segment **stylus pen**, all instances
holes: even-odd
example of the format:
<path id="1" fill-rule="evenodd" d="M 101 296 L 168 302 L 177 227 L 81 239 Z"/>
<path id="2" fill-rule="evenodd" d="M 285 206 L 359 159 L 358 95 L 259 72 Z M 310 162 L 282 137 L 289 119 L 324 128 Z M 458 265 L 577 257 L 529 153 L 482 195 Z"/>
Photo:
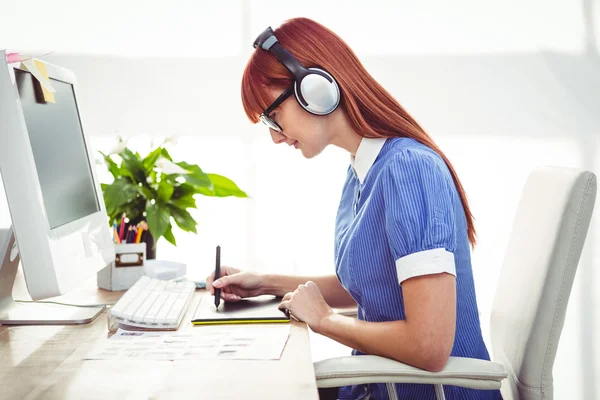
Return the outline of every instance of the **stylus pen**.
<path id="1" fill-rule="evenodd" d="M 213 282 L 220 278 L 220 246 L 216 246 L 216 261 L 215 276 Z M 216 288 L 215 288 L 214 292 L 215 300 L 215 305 L 217 309 L 217 311 L 220 303 L 220 289 Z"/>

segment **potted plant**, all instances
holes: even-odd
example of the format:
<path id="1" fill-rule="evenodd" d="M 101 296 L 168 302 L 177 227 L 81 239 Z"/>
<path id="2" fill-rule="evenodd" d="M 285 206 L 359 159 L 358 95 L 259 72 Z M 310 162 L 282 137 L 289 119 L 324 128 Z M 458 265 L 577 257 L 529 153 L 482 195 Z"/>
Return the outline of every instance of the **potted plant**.
<path id="1" fill-rule="evenodd" d="M 101 184 L 106 208 L 111 226 L 114 220 L 120 223 L 122 215 L 126 214 L 129 221 L 128 225 L 135 225 L 142 221 L 146 221 L 149 232 L 145 233 L 143 241 L 147 243 L 147 259 L 155 258 L 155 244 L 161 236 L 176 246 L 176 240 L 172 231 L 173 220 L 182 231 L 197 233 L 196 229 L 197 223 L 186 209 L 196 208 L 195 195 L 223 197 L 231 196 L 240 197 L 249 197 L 233 181 L 224 176 L 205 172 L 197 165 L 184 162 L 174 162 L 165 146 L 166 142 L 151 151 L 144 157 L 124 146 L 119 152 L 113 155 L 101 153 L 114 181 L 109 184 Z M 119 160 L 112 159 L 116 155 Z"/>

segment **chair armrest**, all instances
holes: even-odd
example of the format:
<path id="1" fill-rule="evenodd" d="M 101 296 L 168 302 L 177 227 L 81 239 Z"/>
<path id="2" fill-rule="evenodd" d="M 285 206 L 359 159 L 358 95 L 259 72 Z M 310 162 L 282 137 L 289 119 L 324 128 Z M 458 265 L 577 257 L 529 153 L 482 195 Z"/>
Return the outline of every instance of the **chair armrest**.
<path id="1" fill-rule="evenodd" d="M 367 355 L 347 356 L 328 359 L 314 363 L 317 387 L 322 388 L 371 383 L 401 383 L 450 385 L 476 389 L 488 390 L 499 389 L 501 385 L 501 381 L 507 377 L 504 366 L 494 362 L 484 360 L 456 357 L 451 357 L 443 370 L 435 373 L 417 368 L 383 357 Z"/>

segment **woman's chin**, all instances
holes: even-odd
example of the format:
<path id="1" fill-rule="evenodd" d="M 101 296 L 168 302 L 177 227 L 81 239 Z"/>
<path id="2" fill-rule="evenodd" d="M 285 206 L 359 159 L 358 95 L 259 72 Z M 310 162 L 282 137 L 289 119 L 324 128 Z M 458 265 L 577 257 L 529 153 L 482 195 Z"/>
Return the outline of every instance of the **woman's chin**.
<path id="1" fill-rule="evenodd" d="M 301 148 L 300 150 L 304 158 L 309 159 L 310 159 L 314 158 L 317 154 L 308 150 Z"/>
<path id="2" fill-rule="evenodd" d="M 306 147 L 300 145 L 299 144 L 297 148 L 296 146 L 296 150 L 301 152 L 302 156 L 308 159 L 309 158 L 311 158 L 310 152 L 307 151 Z"/>

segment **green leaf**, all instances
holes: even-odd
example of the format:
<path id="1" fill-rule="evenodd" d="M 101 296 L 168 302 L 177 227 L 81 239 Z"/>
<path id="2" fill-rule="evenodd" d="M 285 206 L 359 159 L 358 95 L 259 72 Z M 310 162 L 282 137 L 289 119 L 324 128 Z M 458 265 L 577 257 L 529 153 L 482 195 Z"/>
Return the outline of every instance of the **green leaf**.
<path id="1" fill-rule="evenodd" d="M 120 217 L 116 212 L 111 214 L 107 212 L 109 219 L 111 227 L 112 225 L 115 221 L 120 221 L 119 218 Z M 119 224 L 118 222 L 117 225 Z"/>
<path id="2" fill-rule="evenodd" d="M 123 212 L 122 206 L 127 203 L 133 202 L 139 194 L 139 192 L 136 186 L 130 182 L 130 180 L 124 177 L 119 177 L 111 184 L 104 187 L 103 192 L 104 199 L 107 212 L 110 215 L 116 212 Z"/>
<path id="3" fill-rule="evenodd" d="M 168 204 L 171 204 L 176 207 L 182 209 L 191 208 L 195 208 L 197 207 L 195 198 L 191 195 L 187 195 L 182 197 L 174 199 L 172 197 Z"/>
<path id="4" fill-rule="evenodd" d="M 142 165 L 147 175 L 153 170 L 157 161 L 161 155 L 163 150 L 160 146 L 146 156 L 142 161 Z"/>
<path id="5" fill-rule="evenodd" d="M 195 187 L 189 184 L 184 183 L 176 187 L 172 196 L 172 199 L 179 199 L 186 196 L 191 195 L 198 193 L 198 189 Z"/>
<path id="6" fill-rule="evenodd" d="M 146 174 L 142 163 L 138 155 L 133 153 L 128 149 L 126 148 L 119 154 L 123 161 L 121 168 L 121 174 L 129 176 L 133 178 L 134 182 L 139 182 L 146 183 Z"/>
<path id="7" fill-rule="evenodd" d="M 214 189 L 206 187 L 201 187 L 196 189 L 196 192 L 205 196 L 214 197 L 215 195 Z"/>
<path id="8" fill-rule="evenodd" d="M 142 214 L 145 209 L 146 202 L 144 198 L 139 195 L 137 198 L 130 202 L 121 205 L 115 210 L 111 214 L 107 209 L 107 213 L 112 220 L 120 221 L 122 215 L 124 212 L 131 221 L 135 219 Z"/>
<path id="9" fill-rule="evenodd" d="M 132 221 L 136 219 L 141 216 L 144 211 L 144 206 L 145 202 L 143 198 L 138 199 L 135 203 L 127 204 L 123 207 L 123 211 L 127 214 L 127 219 L 128 217 L 130 221 Z"/>
<path id="10" fill-rule="evenodd" d="M 180 175 L 185 179 L 187 183 L 197 187 L 212 187 L 212 183 L 210 179 L 207 174 L 203 172 L 199 166 L 194 164 L 190 164 L 185 162 L 179 162 L 175 164 L 191 172 L 187 174 Z"/>
<path id="11" fill-rule="evenodd" d="M 190 232 L 197 233 L 196 229 L 197 223 L 188 211 L 176 207 L 169 204 L 168 208 L 170 211 L 172 216 L 179 227 L 186 232 Z"/>
<path id="12" fill-rule="evenodd" d="M 165 179 L 160 181 L 157 193 L 157 197 L 161 202 L 166 203 L 170 200 L 175 188 Z"/>
<path id="13" fill-rule="evenodd" d="M 155 170 L 151 170 L 147 175 L 146 185 L 152 185 L 156 183 L 157 179 L 157 171 Z"/>
<path id="14" fill-rule="evenodd" d="M 120 169 L 118 165 L 112 160 L 110 156 L 105 154 L 101 152 L 99 152 L 103 157 L 109 171 L 113 176 L 116 180 L 120 175 Z"/>
<path id="15" fill-rule="evenodd" d="M 212 183 L 213 187 L 214 195 L 218 197 L 225 197 L 229 196 L 242 197 L 248 197 L 246 193 L 239 188 L 233 181 L 228 178 L 221 175 L 215 174 L 207 174 Z"/>
<path id="16" fill-rule="evenodd" d="M 149 185 L 136 185 L 136 187 L 140 194 L 147 200 L 157 199 L 158 195 L 156 191 L 148 186 Z"/>
<path id="17" fill-rule="evenodd" d="M 172 226 L 170 223 L 164 234 L 163 235 L 166 240 L 175 246 L 176 246 L 176 240 L 172 232 Z"/>
<path id="18" fill-rule="evenodd" d="M 149 200 L 146 204 L 146 220 L 149 226 L 149 229 L 156 243 L 161 236 L 163 236 L 167 228 L 170 224 L 170 213 L 168 208 L 163 206 L 162 207 L 157 204 L 152 204 Z"/>
<path id="19" fill-rule="evenodd" d="M 161 148 L 161 152 L 162 156 L 172 162 L 173 161 L 172 158 L 166 148 L 162 147 Z"/>

